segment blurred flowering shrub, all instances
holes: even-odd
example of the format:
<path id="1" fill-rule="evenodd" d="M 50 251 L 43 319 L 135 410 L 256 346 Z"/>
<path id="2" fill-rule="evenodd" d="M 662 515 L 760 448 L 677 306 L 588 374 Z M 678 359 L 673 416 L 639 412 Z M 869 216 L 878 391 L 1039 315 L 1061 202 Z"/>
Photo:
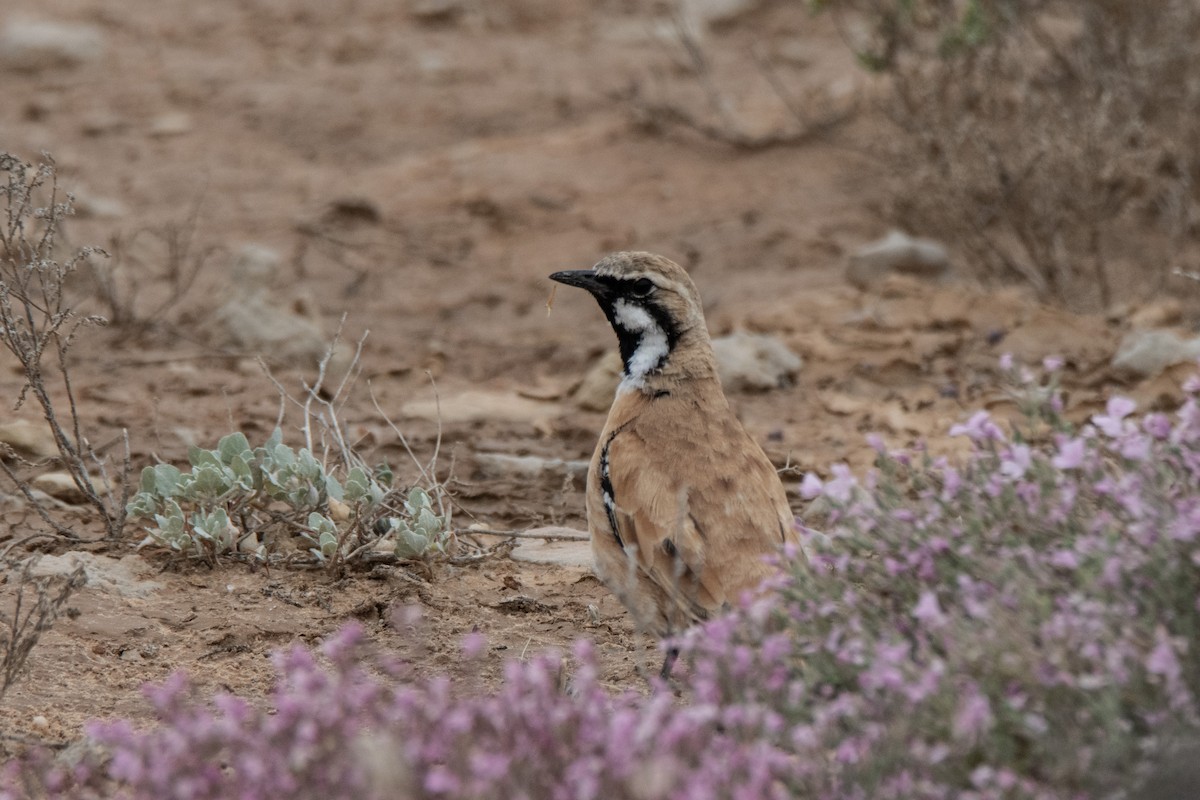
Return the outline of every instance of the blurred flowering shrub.
<path id="1" fill-rule="evenodd" d="M 600 684 L 589 644 L 580 643 L 571 675 L 553 654 L 508 666 L 504 685 L 493 694 L 475 694 L 444 679 L 408 680 L 400 667 L 366 654 L 360 629 L 349 627 L 324 645 L 325 668 L 312 652 L 298 647 L 278 657 L 280 683 L 267 712 L 231 696 L 197 703 L 180 677 L 148 693 L 161 725 L 139 733 L 123 722 L 93 724 L 87 734 L 112 756 L 107 763 L 12 762 L 7 766 L 8 797 L 36 791 L 64 797 L 191 798 L 865 798 L 1056 798 L 1117 796 L 1135 783 L 1149 752 L 1197 724 L 1200 519 L 1200 380 L 1185 385 L 1188 398 L 1176 415 L 1134 416 L 1133 403 L 1117 396 L 1078 430 L 1061 420 L 1055 385 L 1014 369 L 1028 422 L 1011 433 L 980 412 L 952 431 L 970 439 L 971 455 L 958 465 L 920 453 L 880 453 L 877 470 L 861 482 L 844 467 L 834 467 L 828 480 L 807 476 L 802 491 L 828 504 L 830 518 L 821 533 L 805 528 L 813 554 L 810 567 L 781 576 L 775 589 L 745 608 L 688 632 L 680 643 L 690 667 L 678 677 L 680 697 L 658 685 L 649 697 L 630 690 L 615 696 Z M 475 634 L 464 640 L 464 657 L 477 657 L 483 641 Z"/>
<path id="2" fill-rule="evenodd" d="M 1037 382 L 1029 371 L 1011 368 L 1028 422 L 1010 435 L 982 411 L 951 431 L 969 438 L 972 452 L 962 465 L 920 453 L 880 453 L 876 470 L 861 485 L 845 467 L 833 467 L 830 481 L 807 476 L 801 489 L 810 497 L 824 497 L 832 511 L 825 532 L 810 531 L 815 567 L 784 585 L 764 628 L 730 625 L 728 637 L 711 635 L 726 622 L 690 636 L 700 670 L 716 669 L 709 699 L 719 704 L 745 702 L 744 684 L 776 688 L 763 704 L 784 711 L 802 774 L 797 785 L 801 796 L 895 798 L 1106 796 L 1106 788 L 1129 784 L 1145 753 L 1197 722 L 1200 614 L 1200 380 L 1186 384 L 1187 400 L 1173 418 L 1159 413 L 1135 418 L 1133 401 L 1117 396 L 1078 430 L 1063 421 L 1054 381 Z"/>
<path id="3" fill-rule="evenodd" d="M 93 758 L 67 767 L 40 760 L 6 765 L 7 799 L 46 793 L 58 797 L 192 798 L 321 798 L 534 798 L 783 797 L 790 756 L 770 746 L 740 708 L 677 704 L 669 691 L 647 697 L 631 691 L 614 697 L 600 684 L 590 645 L 581 642 L 574 653 L 579 664 L 567 683 L 560 657 L 552 654 L 508 665 L 505 684 L 493 695 L 463 697 L 444 679 L 405 683 L 402 667 L 368 656 L 361 629 L 352 624 L 324 644 L 320 651 L 330 666 L 323 667 L 314 653 L 299 645 L 275 658 L 281 676 L 268 712 L 227 694 L 198 704 L 180 675 L 146 693 L 161 719 L 159 727 L 139 733 L 124 721 L 91 723 L 87 735 L 112 753 L 106 767 Z M 471 636 L 464 644 L 464 656 L 476 654 L 480 645 Z"/>

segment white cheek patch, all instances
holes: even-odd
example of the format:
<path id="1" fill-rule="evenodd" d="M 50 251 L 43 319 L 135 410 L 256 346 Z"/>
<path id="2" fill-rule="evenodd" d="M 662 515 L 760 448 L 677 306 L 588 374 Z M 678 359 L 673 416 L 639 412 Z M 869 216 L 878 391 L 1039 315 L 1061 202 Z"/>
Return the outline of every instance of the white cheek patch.
<path id="1" fill-rule="evenodd" d="M 624 329 L 631 332 L 641 332 L 658 328 L 657 324 L 646 310 L 640 306 L 631 303 L 623 299 L 618 299 L 613 305 L 615 321 Z"/>
<path id="2" fill-rule="evenodd" d="M 670 351 L 666 333 L 645 309 L 624 300 L 617 300 L 614 305 L 614 322 L 627 332 L 639 334 L 638 344 L 633 355 L 629 360 L 622 380 L 618 388 L 618 394 L 630 390 L 643 388 L 646 374 L 660 366 Z"/>

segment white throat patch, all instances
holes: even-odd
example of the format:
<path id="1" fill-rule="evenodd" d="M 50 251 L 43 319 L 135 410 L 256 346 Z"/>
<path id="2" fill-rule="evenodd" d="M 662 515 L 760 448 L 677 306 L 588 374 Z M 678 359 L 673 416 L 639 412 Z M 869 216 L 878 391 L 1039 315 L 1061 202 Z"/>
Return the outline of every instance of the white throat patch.
<path id="1" fill-rule="evenodd" d="M 647 373 L 659 366 L 670 351 L 666 333 L 645 309 L 620 298 L 613 305 L 615 323 L 627 332 L 639 334 L 638 345 L 626 368 L 617 393 L 644 388 L 644 380 Z"/>

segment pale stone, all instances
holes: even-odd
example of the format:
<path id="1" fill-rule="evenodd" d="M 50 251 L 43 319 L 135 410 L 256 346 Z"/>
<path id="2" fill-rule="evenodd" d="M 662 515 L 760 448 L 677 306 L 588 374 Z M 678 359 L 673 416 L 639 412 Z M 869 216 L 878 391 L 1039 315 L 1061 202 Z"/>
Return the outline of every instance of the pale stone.
<path id="1" fill-rule="evenodd" d="M 37 424 L 18 419 L 0 425 L 0 443 L 9 445 L 20 455 L 27 457 L 42 458 L 57 457 L 59 453 L 56 443 L 48 427 L 44 424 Z"/>
<path id="2" fill-rule="evenodd" d="M 591 570 L 593 566 L 593 557 L 590 543 L 586 541 L 562 540 L 525 540 L 511 551 L 510 556 L 514 560 L 531 563 L 580 568 Z M 577 536 L 584 532 L 566 529 L 559 529 Z M 538 529 L 543 531 L 552 529 Z"/>
<path id="3" fill-rule="evenodd" d="M 622 367 L 620 355 L 615 349 L 608 352 L 598 360 L 586 374 L 580 385 L 572 394 L 573 401 L 584 410 L 601 412 L 608 410 L 612 403 L 620 378 Z"/>
<path id="4" fill-rule="evenodd" d="M 160 115 L 151 121 L 148 131 L 150 135 L 159 138 L 165 138 L 183 135 L 191 132 L 194 126 L 190 115 L 183 112 L 168 112 Z"/>
<path id="5" fill-rule="evenodd" d="M 1112 366 L 1116 371 L 1141 377 L 1153 377 L 1172 365 L 1200 360 L 1200 338 L 1184 339 L 1176 332 L 1168 329 L 1133 330 L 1122 339 L 1112 360 Z"/>
<path id="6" fill-rule="evenodd" d="M 45 21 L 15 19 L 8 22 L 0 33 L 0 67 L 21 71 L 32 72 L 59 67 L 75 67 L 98 60 L 104 53 L 105 44 L 102 32 L 93 26 Z"/>
<path id="7" fill-rule="evenodd" d="M 560 414 L 562 409 L 556 404 L 528 399 L 515 394 L 488 390 L 469 390 L 458 393 L 442 395 L 440 399 L 427 399 L 410 401 L 401 408 L 401 415 L 408 418 L 415 418 L 448 423 L 463 423 L 487 421 L 524 422 L 535 424 Z"/>
<path id="8" fill-rule="evenodd" d="M 70 575 L 78 566 L 83 566 L 90 589 L 126 597 L 147 597 L 163 587 L 160 583 L 139 577 L 139 573 L 144 573 L 147 567 L 146 562 L 138 556 L 126 556 L 119 560 L 85 551 L 69 551 L 61 555 L 46 555 L 39 558 L 30 570 L 34 576 Z"/>
<path id="9" fill-rule="evenodd" d="M 723 388 L 727 391 L 764 391 L 790 385 L 803 365 L 803 360 L 778 339 L 767 335 L 738 332 L 712 341 L 718 364 L 718 370 Z"/>
<path id="10" fill-rule="evenodd" d="M 864 289 L 892 273 L 901 273 L 927 279 L 937 279 L 946 274 L 950 267 L 949 255 L 942 245 L 932 240 L 915 238 L 899 231 L 892 231 L 886 237 L 862 248 L 851 257 L 845 275 L 847 280 L 856 287 Z"/>
<path id="11" fill-rule="evenodd" d="M 70 474 L 66 472 L 50 472 L 34 477 L 30 482 L 31 486 L 54 498 L 70 504 L 80 504 L 86 501 L 86 497 L 76 484 Z"/>
<path id="12" fill-rule="evenodd" d="M 534 456 L 518 456 L 496 453 L 477 453 L 474 460 L 483 476 L 489 478 L 516 477 L 527 478 L 535 478 L 545 474 L 557 476 L 569 475 L 573 477 L 585 477 L 589 462 L 581 460 L 568 460 L 545 458 Z"/>

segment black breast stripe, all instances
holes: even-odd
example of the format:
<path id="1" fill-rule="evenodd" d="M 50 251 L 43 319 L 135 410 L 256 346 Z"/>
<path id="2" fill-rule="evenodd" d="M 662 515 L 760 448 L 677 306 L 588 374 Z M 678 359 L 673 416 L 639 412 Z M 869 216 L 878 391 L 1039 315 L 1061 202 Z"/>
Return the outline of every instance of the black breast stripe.
<path id="1" fill-rule="evenodd" d="M 625 545 L 619 531 L 616 514 L 616 500 L 610 474 L 609 455 L 609 450 L 614 438 L 626 428 L 625 424 L 612 431 L 608 437 L 602 449 L 599 461 L 600 477 L 600 486 L 602 494 L 602 499 L 614 538 L 623 549 Z"/>

